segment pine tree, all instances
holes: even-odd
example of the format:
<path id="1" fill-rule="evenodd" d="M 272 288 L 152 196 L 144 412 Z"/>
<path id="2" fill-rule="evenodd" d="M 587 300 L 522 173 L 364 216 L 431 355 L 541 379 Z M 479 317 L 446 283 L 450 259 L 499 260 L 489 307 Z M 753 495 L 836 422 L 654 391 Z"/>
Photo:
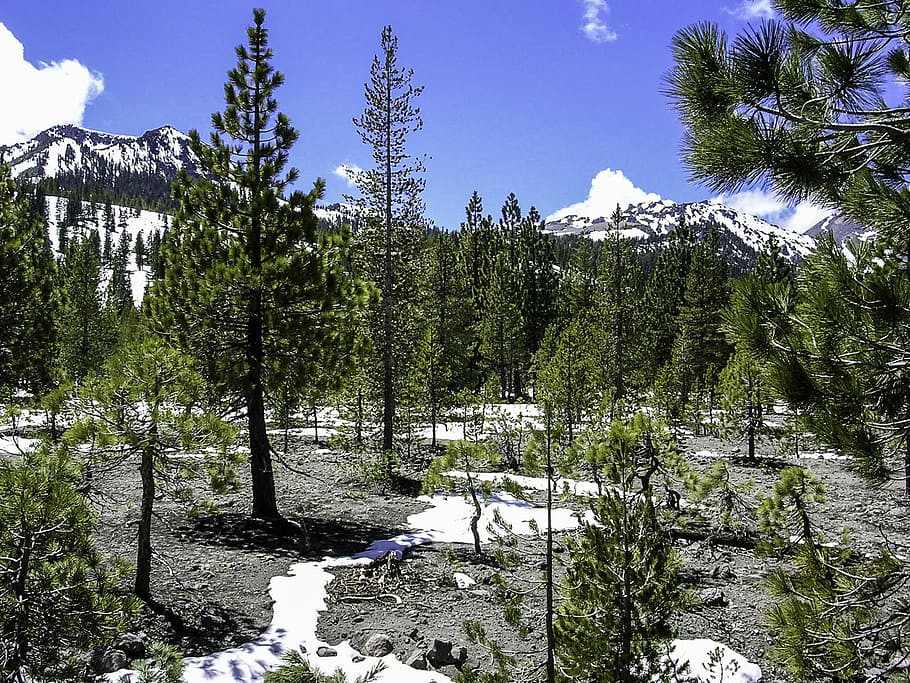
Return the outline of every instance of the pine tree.
<path id="1" fill-rule="evenodd" d="M 421 161 L 407 154 L 407 139 L 410 134 L 421 129 L 423 124 L 419 108 L 412 102 L 424 89 L 412 85 L 413 70 L 399 68 L 397 60 L 398 40 L 388 25 L 381 33 L 381 54 L 373 57 L 369 82 L 364 85 L 366 107 L 354 123 L 361 140 L 371 148 L 375 167 L 357 174 L 355 181 L 362 196 L 358 203 L 368 216 L 363 240 L 368 258 L 379 268 L 374 277 L 381 294 L 381 321 L 377 328 L 377 350 L 381 355 L 382 379 L 382 451 L 393 451 L 397 396 L 404 366 L 401 362 L 408 339 L 401 334 L 406 328 L 408 307 L 413 295 L 411 288 L 415 280 L 416 260 L 424 225 L 421 195 L 426 182 L 420 176 L 424 169 Z"/>
<path id="2" fill-rule="evenodd" d="M 151 600 L 151 529 L 154 503 L 159 482 L 168 473 L 183 469 L 184 476 L 189 473 L 187 464 L 191 462 L 199 468 L 206 467 L 222 483 L 233 480 L 227 448 L 234 442 L 234 430 L 210 413 L 200 410 L 197 404 L 204 395 L 204 386 L 190 358 L 171 348 L 155 336 L 147 336 L 125 346 L 107 362 L 104 373 L 86 383 L 82 390 L 79 423 L 67 434 L 70 440 L 89 441 L 108 454 L 104 457 L 121 459 L 138 457 L 142 489 L 137 536 L 137 552 L 134 594 L 145 601 Z M 206 453 L 206 457 L 197 461 L 176 460 L 172 457 L 178 452 Z"/>
<path id="3" fill-rule="evenodd" d="M 115 594 L 120 573 L 108 567 L 94 546 L 96 513 L 77 490 L 80 474 L 71 456 L 65 451 L 42 444 L 19 459 L 0 459 L 0 674 L 6 680 L 76 680 L 84 663 L 70 659 L 72 651 L 97 646 L 122 633 L 132 607 L 131 602 Z"/>
<path id="4" fill-rule="evenodd" d="M 179 206 L 166 240 L 166 278 L 156 283 L 150 308 L 153 322 L 199 360 L 220 393 L 230 397 L 247 415 L 254 516 L 278 518 L 270 445 L 266 429 L 266 392 L 290 378 L 301 387 L 309 378 L 290 371 L 306 367 L 298 361 L 333 341 L 334 329 L 363 303 L 363 289 L 344 275 L 346 238 L 318 234 L 314 205 L 323 193 L 324 183 L 320 178 L 309 193 L 284 193 L 297 177 L 296 169 L 286 170 L 289 152 L 298 135 L 285 114 L 279 112 L 275 94 L 285 78 L 272 68 L 264 10 L 254 10 L 254 25 L 247 29 L 248 44 L 237 48 L 238 61 L 225 87 L 226 111 L 212 115 L 213 134 L 207 146 L 194 131 L 190 142 L 207 177 L 196 179 L 181 171 L 173 192 Z"/>
<path id="5" fill-rule="evenodd" d="M 543 343 L 534 358 L 535 398 L 539 405 L 544 405 L 551 416 L 550 423 L 557 434 L 563 434 L 567 443 L 574 441 L 577 431 L 599 403 L 602 395 L 602 372 L 600 358 L 604 342 L 604 334 L 588 316 L 580 316 L 570 321 L 560 332 L 559 326 L 553 323 L 548 330 Z"/>
<path id="6" fill-rule="evenodd" d="M 147 249 L 142 230 L 139 230 L 136 235 L 134 247 L 136 266 L 138 270 L 143 270 L 146 263 L 146 259 Z"/>
<path id="7" fill-rule="evenodd" d="M 57 299 L 54 289 L 56 269 L 41 214 L 36 214 L 26 195 L 16 187 L 9 175 L 9 167 L 0 163 L 0 329 L 4 330 L 0 338 L 0 393 L 6 390 L 27 389 L 38 395 L 50 387 L 56 342 L 56 311 Z"/>
<path id="8" fill-rule="evenodd" d="M 640 324 L 636 314 L 637 305 L 641 298 L 643 277 L 634 246 L 630 240 L 620 237 L 619 233 L 624 223 L 623 215 L 618 205 L 610 220 L 610 227 L 613 232 L 601 249 L 595 286 L 595 314 L 601 329 L 602 359 L 602 372 L 601 385 L 605 395 L 610 396 L 610 420 L 618 417 L 618 404 L 625 400 L 635 379 L 640 362 L 636 348 Z"/>
<path id="9" fill-rule="evenodd" d="M 491 216 L 484 216 L 482 200 L 476 191 L 472 195 L 466 207 L 466 220 L 461 225 L 459 243 L 458 262 L 461 279 L 468 291 L 469 310 L 471 318 L 465 330 L 470 336 L 467 372 L 470 378 L 470 388 L 477 392 L 485 381 L 483 371 L 483 356 L 481 352 L 481 326 L 485 317 L 486 293 L 493 275 L 493 271 L 496 258 L 497 242 L 494 236 L 493 220 Z"/>
<path id="10" fill-rule="evenodd" d="M 673 634 L 672 617 L 687 603 L 677 576 L 680 564 L 657 516 L 650 479 L 659 467 L 661 457 L 647 419 L 639 414 L 627 425 L 615 421 L 604 439 L 592 447 L 600 451 L 597 459 L 605 465 L 603 472 L 616 489 L 605 490 L 592 506 L 596 524 L 585 524 L 579 536 L 567 541 L 568 561 L 563 586 L 564 601 L 559 605 L 555 624 L 557 651 L 561 670 L 566 679 L 649 683 L 656 680 L 672 680 L 663 661 L 669 641 Z"/>
<path id="11" fill-rule="evenodd" d="M 671 233 L 669 245 L 659 252 L 655 265 L 648 274 L 643 300 L 643 358 L 647 360 L 645 370 L 647 375 L 655 377 L 670 359 L 674 342 L 678 334 L 678 315 L 685 296 L 686 284 L 694 246 L 694 238 L 691 230 L 683 220 Z"/>
<path id="12" fill-rule="evenodd" d="M 67 378 L 78 383 L 91 373 L 99 369 L 110 350 L 114 335 L 110 327 L 109 318 L 103 314 L 101 291 L 101 280 L 100 265 L 90 239 L 82 239 L 70 242 L 60 268 L 62 283 L 62 303 L 59 332 L 60 348 L 60 365 Z"/>
<path id="13" fill-rule="evenodd" d="M 120 235 L 117 246 L 111 257 L 110 262 L 111 273 L 105 295 L 105 309 L 116 318 L 118 318 L 134 306 L 130 274 L 128 269 L 131 246 L 128 232 L 124 231 Z"/>
<path id="14" fill-rule="evenodd" d="M 719 375 L 729 355 L 729 348 L 722 330 L 722 312 L 729 298 L 727 264 L 720 253 L 716 230 L 712 227 L 706 240 L 694 247 L 686 279 L 686 287 L 683 300 L 678 312 L 676 324 L 678 332 L 672 348 L 671 363 L 680 408 L 685 410 L 694 391 L 712 396 Z"/>
<path id="15" fill-rule="evenodd" d="M 800 282 L 802 305 L 797 324 L 809 336 L 822 333 L 829 338 L 825 345 L 805 346 L 796 341 L 774 354 L 786 395 L 795 405 L 810 403 L 823 439 L 863 454 L 861 461 L 880 474 L 883 452 L 902 450 L 905 472 L 910 473 L 910 401 L 907 372 L 910 343 L 906 335 L 910 296 L 908 258 L 910 247 L 906 227 L 910 214 L 907 185 L 910 148 L 905 139 L 910 122 L 903 107 L 890 107 L 893 90 L 906 91 L 910 62 L 902 17 L 909 8 L 904 1 L 891 3 L 782 0 L 777 3 L 781 18 L 740 34 L 730 45 L 726 35 L 712 24 L 700 24 L 681 31 L 674 39 L 675 65 L 668 78 L 668 88 L 687 129 L 684 156 L 695 178 L 720 191 L 735 191 L 746 183 L 763 182 L 788 199 L 812 199 L 880 232 L 879 248 L 872 257 L 870 245 L 856 254 L 872 272 L 854 269 L 831 244 L 822 244 L 813 261 L 814 274 Z M 868 410 L 879 413 L 870 420 L 861 416 Z M 817 23 L 826 30 L 819 36 L 812 29 Z M 862 288 L 850 279 L 867 280 Z M 907 475 L 906 494 L 910 498 L 910 479 Z"/>

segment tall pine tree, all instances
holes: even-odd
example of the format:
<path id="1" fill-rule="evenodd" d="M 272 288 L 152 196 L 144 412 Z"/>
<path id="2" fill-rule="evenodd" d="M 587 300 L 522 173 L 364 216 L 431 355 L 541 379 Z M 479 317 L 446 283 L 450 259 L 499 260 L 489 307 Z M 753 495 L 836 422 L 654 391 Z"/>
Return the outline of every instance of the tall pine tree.
<path id="1" fill-rule="evenodd" d="M 278 518 L 270 445 L 266 429 L 266 391 L 291 378 L 300 386 L 308 381 L 298 357 L 307 357 L 324 345 L 332 343 L 336 322 L 361 305 L 360 286 L 343 275 L 346 246 L 344 237 L 319 235 L 313 207 L 325 188 L 322 179 L 317 180 L 311 192 L 286 192 L 298 175 L 296 169 L 286 170 L 289 151 L 299 136 L 286 115 L 279 112 L 275 95 L 285 78 L 272 68 L 264 10 L 253 10 L 254 25 L 247 29 L 248 43 L 236 49 L 238 61 L 225 86 L 226 110 L 212 115 L 213 132 L 209 144 L 203 144 L 197 131 L 191 132 L 191 147 L 199 158 L 205 177 L 194 179 L 182 171 L 173 190 L 179 206 L 167 242 L 165 279 L 156 283 L 151 311 L 156 323 L 203 363 L 211 380 L 247 414 L 254 516 Z"/>
<path id="2" fill-rule="evenodd" d="M 424 171 L 422 162 L 408 154 L 407 141 L 409 134 L 422 128 L 421 110 L 412 102 L 424 88 L 412 85 L 413 70 L 400 68 L 397 61 L 398 41 L 389 25 L 381 33 L 382 54 L 374 56 L 370 72 L 370 80 L 364 86 L 366 105 L 362 114 L 353 121 L 363 142 L 371 148 L 375 166 L 356 175 L 355 180 L 362 197 L 359 202 L 367 217 L 363 240 L 369 263 L 377 265 L 379 271 L 367 272 L 378 285 L 381 293 L 381 311 L 376 346 L 381 358 L 382 374 L 382 450 L 387 453 L 393 450 L 396 404 L 405 365 L 402 358 L 409 339 L 401 334 L 406 327 L 408 303 L 412 300 L 416 260 L 424 225 L 421 195 L 426 181 L 419 175 Z"/>

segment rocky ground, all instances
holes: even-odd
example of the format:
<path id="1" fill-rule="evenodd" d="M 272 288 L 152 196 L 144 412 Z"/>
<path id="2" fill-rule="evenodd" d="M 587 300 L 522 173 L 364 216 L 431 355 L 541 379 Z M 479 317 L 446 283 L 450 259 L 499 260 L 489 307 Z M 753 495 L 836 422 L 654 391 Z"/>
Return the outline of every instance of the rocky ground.
<path id="1" fill-rule="evenodd" d="M 155 551 L 152 585 L 158 607 L 144 610 L 136 627 L 147 638 L 168 641 L 187 655 L 202 655 L 253 640 L 270 622 L 269 580 L 286 572 L 291 563 L 358 552 L 372 541 L 407 531 L 407 517 L 427 507 L 418 499 L 422 470 L 408 471 L 392 487 L 366 481 L 363 468 L 346 455 L 302 440 L 295 444 L 288 462 L 276 463 L 277 498 L 285 515 L 303 526 L 276 526 L 248 518 L 249 501 L 246 490 L 215 497 L 212 510 L 189 519 L 183 506 L 163 496 L 157 501 L 153 543 Z M 401 562 L 371 570 L 333 569 L 336 578 L 329 586 L 328 609 L 319 620 L 319 637 L 331 644 L 348 638 L 361 649 L 372 634 L 385 633 L 398 657 L 419 662 L 437 640 L 453 644 L 452 665 L 438 652 L 430 652 L 444 672 L 453 676 L 462 645 L 469 661 L 484 668 L 490 664 L 484 648 L 467 641 L 462 625 L 467 619 L 485 623 L 490 636 L 534 667 L 540 664 L 540 636 L 522 639 L 504 623 L 489 580 L 496 568 L 489 557 L 477 559 L 469 547 L 437 544 L 415 548 Z M 710 638 L 725 643 L 762 667 L 765 681 L 794 681 L 769 658 L 769 638 L 762 623 L 770 600 L 762 584 L 773 562 L 756 558 L 751 551 L 703 542 L 680 542 L 685 581 L 706 603 L 679 617 L 680 638 Z M 820 506 L 816 518 L 832 539 L 847 527 L 856 546 L 873 550 L 887 538 L 906 545 L 910 542 L 910 511 L 901 498 L 898 481 L 874 488 L 849 471 L 844 460 L 800 459 L 828 488 L 827 502 Z M 128 462 L 115 470 L 96 475 L 94 497 L 102 514 L 98 541 L 105 553 L 133 558 L 138 500 L 138 471 Z M 734 480 L 751 486 L 752 495 L 770 490 L 782 467 L 793 463 L 775 457 L 776 443 L 762 444 L 763 466 L 757 467 L 742 462 L 740 446 L 714 438 L 682 436 L 681 449 L 695 470 L 708 471 L 718 456 L 728 459 Z M 539 579 L 543 545 L 528 538 L 519 547 L 522 563 L 516 574 L 528 589 L 529 614 L 543 605 Z M 478 583 L 467 588 L 457 587 L 454 572 L 469 574 Z"/>

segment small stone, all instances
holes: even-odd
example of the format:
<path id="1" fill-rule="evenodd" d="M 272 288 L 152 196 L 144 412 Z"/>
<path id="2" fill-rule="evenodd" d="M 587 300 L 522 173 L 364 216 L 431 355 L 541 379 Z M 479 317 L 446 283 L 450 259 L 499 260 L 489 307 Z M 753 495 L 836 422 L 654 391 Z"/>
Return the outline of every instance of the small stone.
<path id="1" fill-rule="evenodd" d="M 728 605 L 729 601 L 721 590 L 717 588 L 707 588 L 699 592 L 699 597 L 703 606 L 712 607 L 723 607 Z"/>
<path id="2" fill-rule="evenodd" d="M 363 615 L 355 615 L 352 619 L 353 624 L 354 623 L 360 623 L 364 621 L 364 619 Z"/>
<path id="3" fill-rule="evenodd" d="M 448 641 L 438 639 L 434 639 L 432 647 L 427 651 L 426 656 L 427 660 L 434 668 L 438 668 L 448 665 L 456 664 L 458 660 L 452 656 L 452 643 Z"/>
<path id="4" fill-rule="evenodd" d="M 337 651 L 333 648 L 324 646 L 320 646 L 316 652 L 317 656 L 322 657 L 333 657 L 337 656 Z"/>
<path id="5" fill-rule="evenodd" d="M 145 658 L 147 650 L 146 643 L 142 637 L 133 633 L 125 633 L 114 648 L 122 651 L 131 660 Z"/>
<path id="6" fill-rule="evenodd" d="M 382 657 L 388 654 L 394 650 L 394 646 L 390 637 L 384 633 L 373 633 L 366 641 L 362 650 L 364 654 L 373 657 Z"/>
<path id="7" fill-rule="evenodd" d="M 406 664 L 411 667 L 418 670 L 428 670 L 428 662 L 424 653 L 416 649 L 406 660 Z"/>
<path id="8" fill-rule="evenodd" d="M 415 626 L 408 634 L 408 638 L 413 641 L 414 641 L 418 640 L 419 636 L 419 631 Z"/>
<path id="9" fill-rule="evenodd" d="M 351 658 L 351 662 L 357 663 L 361 662 L 365 660 L 364 656 L 360 654 L 353 654 Z"/>

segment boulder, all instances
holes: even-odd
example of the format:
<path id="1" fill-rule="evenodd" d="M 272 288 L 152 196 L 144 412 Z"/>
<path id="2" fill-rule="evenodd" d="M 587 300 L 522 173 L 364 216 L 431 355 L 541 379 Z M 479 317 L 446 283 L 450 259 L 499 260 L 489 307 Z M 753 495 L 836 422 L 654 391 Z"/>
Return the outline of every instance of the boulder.
<path id="1" fill-rule="evenodd" d="M 394 650 L 394 645 L 390 637 L 384 633 L 374 633 L 365 642 L 361 651 L 366 655 L 372 657 L 382 657 L 390 653 Z"/>
<path id="2" fill-rule="evenodd" d="M 147 646 L 145 640 L 139 635 L 131 633 L 124 633 L 114 648 L 123 651 L 130 660 L 141 659 L 145 658 L 147 653 Z"/>

